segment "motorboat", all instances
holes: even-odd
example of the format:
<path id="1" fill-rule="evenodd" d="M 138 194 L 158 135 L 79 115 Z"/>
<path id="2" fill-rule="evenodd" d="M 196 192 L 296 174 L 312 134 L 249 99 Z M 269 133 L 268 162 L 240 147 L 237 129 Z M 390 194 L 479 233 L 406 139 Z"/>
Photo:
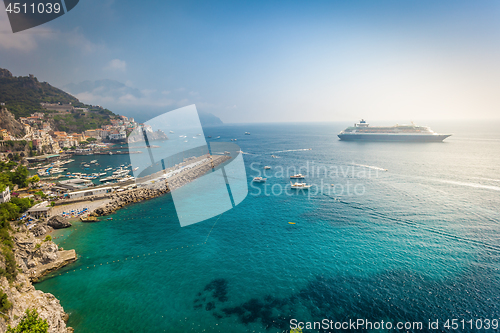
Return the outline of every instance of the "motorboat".
<path id="1" fill-rule="evenodd" d="M 267 178 L 259 177 L 254 177 L 253 180 L 253 182 L 266 182 Z"/>
<path id="2" fill-rule="evenodd" d="M 293 184 L 294 183 L 290 182 L 291 186 L 291 188 L 298 189 L 307 189 L 311 187 L 313 185 L 308 185 L 305 183 L 299 183 L 297 182 Z"/>
<path id="3" fill-rule="evenodd" d="M 292 179 L 304 179 L 305 177 L 304 175 L 300 174 L 296 174 L 289 177 Z"/>
<path id="4" fill-rule="evenodd" d="M 271 169 L 271 167 L 269 166 L 264 166 L 265 171 L 266 170 Z"/>

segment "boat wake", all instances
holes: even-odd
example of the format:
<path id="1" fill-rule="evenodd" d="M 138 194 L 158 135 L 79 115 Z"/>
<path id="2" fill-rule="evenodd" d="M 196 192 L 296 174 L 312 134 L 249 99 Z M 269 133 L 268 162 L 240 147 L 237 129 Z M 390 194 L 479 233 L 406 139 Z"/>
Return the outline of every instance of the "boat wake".
<path id="1" fill-rule="evenodd" d="M 484 177 L 472 177 L 470 178 L 476 179 L 485 180 L 489 181 L 500 182 L 500 179 L 482 178 Z"/>
<path id="2" fill-rule="evenodd" d="M 253 154 L 248 152 L 244 152 L 240 150 L 241 151 L 237 151 L 240 153 L 246 155 L 253 155 L 257 156 L 257 154 Z"/>
<path id="3" fill-rule="evenodd" d="M 435 179 L 435 181 L 439 182 L 444 183 L 461 186 L 471 187 L 476 188 L 487 189 L 496 191 L 500 191 L 500 187 L 496 186 L 488 185 L 484 185 L 475 183 L 471 183 L 455 181 L 447 180 Z"/>
<path id="4" fill-rule="evenodd" d="M 353 163 L 353 165 L 363 167 L 372 169 L 377 170 L 384 171 L 388 171 L 388 169 L 381 168 L 381 167 L 365 165 Z"/>
<path id="5" fill-rule="evenodd" d="M 269 154 L 279 153 L 290 152 L 301 151 L 305 151 L 312 150 L 312 148 L 308 148 L 306 149 L 299 149 L 285 150 L 272 152 Z"/>

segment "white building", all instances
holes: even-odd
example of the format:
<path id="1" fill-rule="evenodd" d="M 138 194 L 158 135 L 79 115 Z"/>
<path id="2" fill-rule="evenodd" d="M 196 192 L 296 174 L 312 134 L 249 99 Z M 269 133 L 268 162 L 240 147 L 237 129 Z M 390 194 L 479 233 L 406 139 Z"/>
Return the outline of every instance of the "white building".
<path id="1" fill-rule="evenodd" d="M 111 187 L 105 187 L 101 188 L 96 188 L 87 190 L 72 192 L 66 194 L 65 196 L 69 197 L 71 199 L 78 198 L 95 195 L 100 195 L 112 192 L 113 188 Z"/>
<path id="2" fill-rule="evenodd" d="M 10 193 L 9 186 L 7 186 L 5 190 L 1 192 L 0 193 L 0 203 L 5 203 L 10 201 L 11 197 L 10 198 Z"/>
<path id="3" fill-rule="evenodd" d="M 111 140 L 122 140 L 126 139 L 126 132 L 122 131 L 121 131 L 117 133 L 113 133 L 109 134 L 110 141 Z"/>
<path id="4" fill-rule="evenodd" d="M 51 214 L 52 207 L 49 206 L 49 202 L 48 201 L 44 201 L 34 206 L 27 211 L 28 214 L 36 218 L 45 217 L 49 217 Z"/>

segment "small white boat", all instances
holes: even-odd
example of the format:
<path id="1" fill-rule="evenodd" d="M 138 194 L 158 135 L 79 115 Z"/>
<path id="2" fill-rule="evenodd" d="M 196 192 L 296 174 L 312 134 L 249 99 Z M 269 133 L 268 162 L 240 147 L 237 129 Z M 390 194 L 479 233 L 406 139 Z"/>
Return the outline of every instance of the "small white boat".
<path id="1" fill-rule="evenodd" d="M 89 164 L 85 164 L 82 166 L 86 167 L 90 167 L 90 165 Z"/>
<path id="2" fill-rule="evenodd" d="M 93 160 L 91 161 L 89 162 L 91 163 L 97 163 L 97 160 Z"/>
<path id="3" fill-rule="evenodd" d="M 170 131 L 168 132 L 173 134 L 175 132 L 172 131 Z"/>
<path id="4" fill-rule="evenodd" d="M 291 186 L 291 188 L 298 189 L 307 189 L 311 187 L 313 185 L 308 185 L 305 183 L 297 183 L 297 182 L 293 184 L 291 183 L 293 182 L 290 182 Z"/>
<path id="5" fill-rule="evenodd" d="M 103 170 L 106 171 L 112 170 L 112 168 L 110 167 Z"/>
<path id="6" fill-rule="evenodd" d="M 289 177 L 292 179 L 304 179 L 305 177 L 304 175 L 300 174 L 296 174 Z"/>
<path id="7" fill-rule="evenodd" d="M 131 180 L 134 180 L 135 178 L 131 176 L 126 175 L 128 176 L 125 177 L 120 179 L 117 179 L 117 182 L 123 182 Z"/>
<path id="8" fill-rule="evenodd" d="M 267 179 L 268 178 L 258 177 L 254 177 L 253 180 L 253 182 L 265 182 Z"/>
<path id="9" fill-rule="evenodd" d="M 100 179 L 100 182 L 105 182 L 110 181 L 115 179 L 112 177 L 107 177 L 105 178 Z"/>
<path id="10" fill-rule="evenodd" d="M 264 166 L 265 171 L 266 170 L 271 169 L 271 167 L 269 166 Z"/>
<path id="11" fill-rule="evenodd" d="M 136 167 L 131 170 L 136 171 L 139 169 L 139 168 L 140 167 Z"/>
<path id="12" fill-rule="evenodd" d="M 246 132 L 243 134 L 247 135 L 250 135 L 250 132 Z"/>

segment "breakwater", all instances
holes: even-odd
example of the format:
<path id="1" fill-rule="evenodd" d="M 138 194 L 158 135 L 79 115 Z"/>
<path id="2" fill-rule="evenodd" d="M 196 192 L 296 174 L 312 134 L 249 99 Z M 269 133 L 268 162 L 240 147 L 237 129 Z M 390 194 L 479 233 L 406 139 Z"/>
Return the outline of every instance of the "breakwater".
<path id="1" fill-rule="evenodd" d="M 110 214 L 123 207 L 129 204 L 157 197 L 176 189 L 202 176 L 208 172 L 213 168 L 229 160 L 231 156 L 216 156 L 204 155 L 200 157 L 191 159 L 178 166 L 158 172 L 152 175 L 138 179 L 137 182 L 142 185 L 140 188 L 127 190 L 122 192 L 117 192 L 100 197 L 93 198 L 93 200 L 108 198 L 112 199 L 108 203 L 94 210 L 90 215 L 97 216 L 104 216 Z"/>

